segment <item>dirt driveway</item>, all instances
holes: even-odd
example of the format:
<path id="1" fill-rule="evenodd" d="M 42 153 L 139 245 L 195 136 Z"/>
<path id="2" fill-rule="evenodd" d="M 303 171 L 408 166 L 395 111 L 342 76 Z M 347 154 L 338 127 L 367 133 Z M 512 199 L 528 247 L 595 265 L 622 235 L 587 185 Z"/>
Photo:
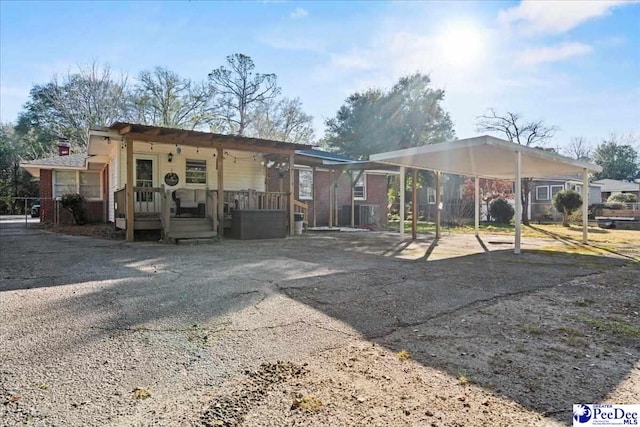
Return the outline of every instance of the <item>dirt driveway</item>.
<path id="1" fill-rule="evenodd" d="M 379 233 L 324 233 L 280 240 L 250 242 L 229 240 L 211 245 L 170 245 L 122 242 L 60 235 L 0 222 L 0 425 L 275 425 L 416 425 L 452 426 L 495 425 L 569 425 L 573 403 L 603 402 L 640 403 L 640 267 L 624 259 L 540 251 L 559 242 L 524 239 L 525 254 L 514 256 L 505 237 L 448 235 L 435 246 L 429 238 L 415 244 L 397 242 L 397 236 Z"/>

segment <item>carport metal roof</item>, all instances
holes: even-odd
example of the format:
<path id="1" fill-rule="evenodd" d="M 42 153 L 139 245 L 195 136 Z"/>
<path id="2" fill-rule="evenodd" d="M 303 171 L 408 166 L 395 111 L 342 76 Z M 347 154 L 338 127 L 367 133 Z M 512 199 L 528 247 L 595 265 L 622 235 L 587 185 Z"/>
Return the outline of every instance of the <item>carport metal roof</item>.
<path id="1" fill-rule="evenodd" d="M 479 231 L 479 177 L 515 180 L 515 253 L 520 253 L 522 204 L 521 199 L 521 178 L 541 178 L 562 175 L 580 174 L 583 180 L 582 193 L 583 200 L 588 200 L 588 173 L 603 171 L 600 166 L 587 162 L 574 160 L 543 149 L 528 147 L 487 135 L 455 141 L 411 148 L 371 155 L 370 160 L 376 162 L 399 166 L 401 171 L 401 182 L 404 182 L 405 168 L 431 170 L 475 177 L 475 214 L 476 236 Z M 582 206 L 583 224 L 583 242 L 587 243 L 587 202 Z M 404 192 L 401 191 L 400 233 L 402 238 L 404 231 Z M 437 213 L 436 238 L 440 235 L 439 213 Z M 439 196 L 439 191 L 435 194 Z"/>
<path id="2" fill-rule="evenodd" d="M 581 174 L 585 168 L 589 172 L 599 172 L 603 169 L 597 165 L 582 161 L 574 160 L 540 148 L 528 147 L 490 136 L 481 136 L 449 142 L 410 148 L 371 155 L 370 160 L 372 161 L 411 168 L 432 170 L 469 176 L 503 179 L 515 179 L 516 174 L 515 153 L 521 152 L 521 178 L 541 178 L 560 175 Z"/>

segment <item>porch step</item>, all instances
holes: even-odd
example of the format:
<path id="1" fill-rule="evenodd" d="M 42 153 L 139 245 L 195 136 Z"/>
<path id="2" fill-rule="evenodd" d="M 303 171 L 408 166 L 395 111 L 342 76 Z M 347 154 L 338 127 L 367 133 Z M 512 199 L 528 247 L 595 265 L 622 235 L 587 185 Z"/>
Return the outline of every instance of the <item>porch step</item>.
<path id="1" fill-rule="evenodd" d="M 169 233 L 169 237 L 176 240 L 191 239 L 210 239 L 216 236 L 218 234 L 212 230 L 206 231 L 194 231 L 172 232 Z"/>
<path id="2" fill-rule="evenodd" d="M 202 218 L 172 218 L 170 221 L 170 234 L 179 232 L 204 231 L 210 231 L 213 229 L 213 225 L 210 219 Z"/>

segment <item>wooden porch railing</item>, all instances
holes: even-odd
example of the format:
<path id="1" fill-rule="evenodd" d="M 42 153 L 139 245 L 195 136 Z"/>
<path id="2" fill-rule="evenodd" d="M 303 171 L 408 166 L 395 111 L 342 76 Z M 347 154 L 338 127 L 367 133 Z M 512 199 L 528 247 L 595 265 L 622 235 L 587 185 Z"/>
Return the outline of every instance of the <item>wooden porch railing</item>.
<path id="1" fill-rule="evenodd" d="M 226 208 L 225 211 L 236 209 L 253 209 L 264 210 L 268 209 L 279 210 L 287 210 L 288 208 L 287 202 L 288 198 L 287 194 L 276 192 L 262 192 L 251 190 L 247 190 L 243 191 L 224 191 L 223 197 Z"/>
<path id="2" fill-rule="evenodd" d="M 134 211 L 136 214 L 149 215 L 151 216 L 156 215 L 160 215 L 163 211 L 163 201 L 164 189 L 161 187 L 134 187 Z"/>

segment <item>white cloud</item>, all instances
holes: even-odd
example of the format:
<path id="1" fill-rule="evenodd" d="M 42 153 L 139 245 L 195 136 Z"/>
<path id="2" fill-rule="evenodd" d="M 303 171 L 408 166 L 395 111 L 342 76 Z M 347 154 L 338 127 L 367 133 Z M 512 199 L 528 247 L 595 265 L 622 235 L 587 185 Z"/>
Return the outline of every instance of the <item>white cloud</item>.
<path id="1" fill-rule="evenodd" d="M 526 49 L 518 53 L 516 57 L 516 64 L 523 66 L 532 66 L 543 63 L 556 62 L 579 56 L 587 55 L 593 51 L 592 47 L 583 43 L 569 42 L 554 46 L 537 47 Z"/>
<path id="2" fill-rule="evenodd" d="M 498 17 L 499 22 L 506 25 L 515 24 L 525 33 L 534 35 L 543 34 L 559 34 L 570 30 L 589 20 L 609 14 L 612 9 L 623 4 L 628 4 L 632 2 L 620 0 L 592 0 L 588 1 L 566 0 L 539 1 L 531 0 L 523 0 L 518 6 L 500 11 Z"/>
<path id="3" fill-rule="evenodd" d="M 308 11 L 302 8 L 297 8 L 292 12 L 290 14 L 290 18 L 295 19 L 300 19 L 308 16 L 309 15 Z"/>

